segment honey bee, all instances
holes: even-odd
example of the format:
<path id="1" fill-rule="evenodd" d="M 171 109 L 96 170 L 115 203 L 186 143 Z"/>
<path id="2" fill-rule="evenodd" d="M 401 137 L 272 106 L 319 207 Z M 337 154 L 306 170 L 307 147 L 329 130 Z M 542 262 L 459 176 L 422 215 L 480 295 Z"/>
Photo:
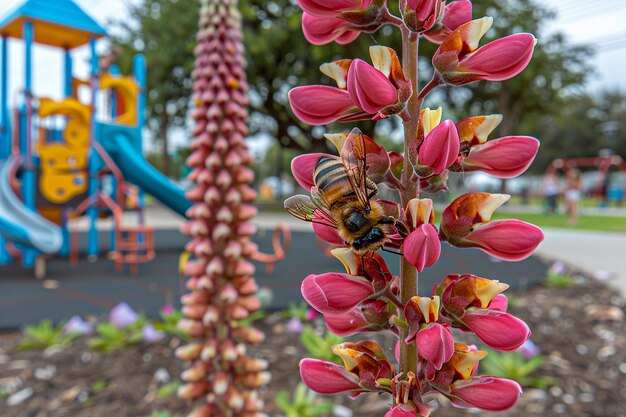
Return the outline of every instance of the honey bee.
<path id="1" fill-rule="evenodd" d="M 313 176 L 315 186 L 311 190 L 311 196 L 299 195 L 288 198 L 284 204 L 287 211 L 298 219 L 336 228 L 343 241 L 360 255 L 376 251 L 390 241 L 388 235 L 392 233 L 394 228 L 402 235 L 406 235 L 407 231 L 406 226 L 393 217 L 387 215 L 382 204 L 373 198 L 378 192 L 378 186 L 366 176 L 366 150 L 363 136 L 358 129 L 354 129 L 348 136 L 339 157 L 323 157 L 318 160 Z"/>

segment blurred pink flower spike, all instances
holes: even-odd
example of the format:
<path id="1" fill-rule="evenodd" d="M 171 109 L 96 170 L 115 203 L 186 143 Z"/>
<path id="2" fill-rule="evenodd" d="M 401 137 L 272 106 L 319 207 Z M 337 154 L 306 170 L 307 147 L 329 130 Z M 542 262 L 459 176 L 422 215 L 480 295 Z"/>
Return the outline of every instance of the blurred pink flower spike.
<path id="1" fill-rule="evenodd" d="M 156 330 L 151 323 L 145 323 L 142 329 L 142 337 L 144 342 L 151 343 L 157 342 L 165 338 L 165 333 L 161 331 Z"/>
<path id="2" fill-rule="evenodd" d="M 491 347 L 503 351 L 512 351 L 516 350 L 525 343 L 531 335 L 531 331 L 526 323 L 511 314 L 494 310 L 475 308 L 472 307 L 467 309 L 460 320 L 486 344 Z"/>
<path id="3" fill-rule="evenodd" d="M 301 290 L 304 299 L 314 308 L 322 313 L 330 313 L 334 314 L 347 312 L 373 294 L 374 290 L 371 283 L 364 278 L 341 273 L 326 273 L 318 275 L 312 274 L 306 277 L 302 283 Z"/>
<path id="4" fill-rule="evenodd" d="M 509 136 L 492 140 L 480 145 L 471 147 L 469 154 L 463 160 L 462 164 L 464 172 L 477 171 L 481 171 L 500 178 L 511 178 L 519 175 L 526 171 L 536 156 L 539 146 L 539 141 L 533 137 L 521 136 Z"/>
<path id="5" fill-rule="evenodd" d="M 129 305 L 124 302 L 117 304 L 110 312 L 109 315 L 109 322 L 117 328 L 126 328 L 132 325 L 138 320 L 139 316 Z"/>
<path id="6" fill-rule="evenodd" d="M 74 334 L 87 335 L 93 333 L 93 325 L 90 323 L 83 320 L 80 316 L 74 315 L 69 320 L 65 325 L 64 328 L 65 333 L 70 334 Z"/>
<path id="7" fill-rule="evenodd" d="M 522 388 L 517 382 L 502 378 L 487 376 L 479 376 L 464 380 L 459 380 L 452 384 L 448 397 L 454 406 L 465 408 L 475 407 L 486 411 L 497 412 L 505 411 L 513 407 L 517 402 L 522 392 Z"/>
<path id="8" fill-rule="evenodd" d="M 479 41 L 492 25 L 493 20 L 490 16 L 465 23 L 457 28 L 445 39 L 433 56 L 432 63 L 442 80 L 449 84 L 458 86 L 481 80 L 502 81 L 513 77 L 520 73 L 528 64 L 532 56 L 536 40 L 532 34 L 520 33 L 504 37 L 496 40 L 478 48 Z"/>
<path id="9" fill-rule="evenodd" d="M 321 360 L 305 358 L 300 363 L 300 374 L 303 382 L 312 390 L 321 394 L 331 394 L 354 391 L 357 392 L 361 390 L 358 377 L 348 371 L 342 366 L 329 362 Z"/>
<path id="10" fill-rule="evenodd" d="M 441 246 L 437 231 L 432 224 L 427 223 L 420 226 L 408 235 L 404 241 L 402 246 L 402 250 L 404 257 L 408 262 L 416 267 L 419 272 L 422 272 L 425 267 L 429 267 L 436 263 L 439 258 L 441 251 Z"/>
<path id="11" fill-rule="evenodd" d="M 416 345 L 419 356 L 433 365 L 435 369 L 440 370 L 444 363 L 448 362 L 452 357 L 454 353 L 454 339 L 448 328 L 438 323 L 429 323 L 421 330 L 416 335 Z"/>
<path id="12" fill-rule="evenodd" d="M 497 258 L 509 261 L 518 261 L 526 258 L 531 255 L 544 238 L 543 232 L 537 227 L 531 224 L 514 219 L 490 221 L 492 215 L 496 208 L 508 200 L 511 196 L 503 194 L 475 193 L 467 193 L 457 198 L 443 211 L 440 228 L 441 233 L 451 245 L 459 247 L 476 247 Z"/>
<path id="13" fill-rule="evenodd" d="M 445 1 L 441 0 L 406 0 L 406 6 L 403 12 L 403 20 L 409 29 L 414 32 L 423 32 L 433 28 L 444 9 L 444 5 Z"/>
<path id="14" fill-rule="evenodd" d="M 444 15 L 439 25 L 435 25 L 432 29 L 424 34 L 425 38 L 431 42 L 437 44 L 442 43 L 452 31 L 459 27 L 460 25 L 470 21 L 472 17 L 472 6 L 470 0 L 458 0 L 447 4 L 444 10 Z"/>
<path id="15" fill-rule="evenodd" d="M 419 151 L 418 170 L 422 172 L 427 170 L 429 174 L 439 175 L 456 161 L 458 157 L 460 148 L 460 144 L 458 132 L 454 123 L 450 120 L 446 120 L 433 128 L 426 136 L 421 146 Z"/>
<path id="16" fill-rule="evenodd" d="M 398 92 L 389 79 L 380 71 L 364 61 L 356 58 L 352 63 L 348 72 L 347 87 L 350 97 L 355 104 L 368 113 L 375 114 L 386 107 L 396 103 L 398 100 Z"/>
<path id="17" fill-rule="evenodd" d="M 291 170 L 294 177 L 299 184 L 307 191 L 308 191 L 315 186 L 313 178 L 315 168 L 319 160 L 324 157 L 331 158 L 335 158 L 332 155 L 323 153 L 313 153 L 309 154 L 303 154 L 294 158 L 291 163 Z"/>
<path id="18" fill-rule="evenodd" d="M 347 44 L 352 42 L 359 36 L 360 32 L 353 30 L 349 23 L 342 19 L 334 17 L 319 17 L 311 15 L 305 12 L 302 17 L 302 27 L 303 33 L 307 41 L 314 45 L 323 45 L 334 41 L 340 44 Z"/>
<path id="19" fill-rule="evenodd" d="M 365 9 L 372 0 L 298 0 L 297 2 L 300 8 L 305 12 L 311 15 L 319 17 L 334 17 L 345 11 L 351 9 Z"/>
<path id="20" fill-rule="evenodd" d="M 336 87 L 318 85 L 297 87 L 291 90 L 288 95 L 292 110 L 297 117 L 305 123 L 313 125 L 322 125 L 341 120 L 355 114 L 365 114 L 356 107 L 347 91 Z"/>

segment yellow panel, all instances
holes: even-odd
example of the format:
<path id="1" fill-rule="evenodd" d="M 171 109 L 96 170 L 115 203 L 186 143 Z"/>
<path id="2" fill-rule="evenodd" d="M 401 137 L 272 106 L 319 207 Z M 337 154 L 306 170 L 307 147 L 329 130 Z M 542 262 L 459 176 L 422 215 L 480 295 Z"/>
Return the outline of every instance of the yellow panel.
<path id="1" fill-rule="evenodd" d="M 45 129 L 40 127 L 38 150 L 40 158 L 41 175 L 39 185 L 42 196 L 52 203 L 61 204 L 86 191 L 87 187 L 87 165 L 90 143 L 90 124 L 91 118 L 90 107 L 70 98 L 60 101 L 43 98 L 39 100 L 39 116 L 40 120 L 46 117 L 55 116 L 64 116 L 68 119 L 63 133 L 64 142 L 45 143 Z"/>
<path id="2" fill-rule="evenodd" d="M 86 171 L 67 172 L 53 171 L 44 171 L 42 168 L 42 173 L 40 179 L 40 189 L 42 196 L 52 203 L 61 204 L 76 196 L 86 192 L 87 188 L 87 175 Z"/>
<path id="3" fill-rule="evenodd" d="M 90 110 L 89 106 L 87 106 L 74 99 L 69 98 L 62 101 L 56 101 L 46 98 L 39 99 L 39 116 L 40 120 L 46 117 L 58 115 L 66 116 L 68 118 L 64 134 L 65 144 L 75 148 L 87 148 L 89 144 Z M 39 148 L 41 153 L 43 148 L 50 145 L 46 144 L 43 140 L 45 136 L 43 127 L 40 127 Z"/>
<path id="4" fill-rule="evenodd" d="M 101 90 L 106 90 L 111 89 L 120 96 L 123 102 L 122 107 L 126 111 L 115 119 L 115 122 L 122 125 L 133 126 L 137 125 L 137 96 L 139 92 L 139 87 L 135 81 L 129 77 L 113 76 L 107 73 L 101 75 L 99 79 L 99 86 Z"/>

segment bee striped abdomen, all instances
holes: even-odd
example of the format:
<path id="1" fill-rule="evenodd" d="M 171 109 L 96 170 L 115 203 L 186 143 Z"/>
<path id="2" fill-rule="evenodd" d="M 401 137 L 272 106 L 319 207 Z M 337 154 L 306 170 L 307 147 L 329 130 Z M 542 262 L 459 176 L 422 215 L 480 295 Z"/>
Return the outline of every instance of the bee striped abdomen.
<path id="1" fill-rule="evenodd" d="M 343 163 L 338 159 L 323 157 L 318 162 L 314 174 L 314 181 L 323 199 L 328 202 L 332 202 L 331 206 L 339 202 L 345 197 L 354 193 L 354 191 L 347 176 Z"/>

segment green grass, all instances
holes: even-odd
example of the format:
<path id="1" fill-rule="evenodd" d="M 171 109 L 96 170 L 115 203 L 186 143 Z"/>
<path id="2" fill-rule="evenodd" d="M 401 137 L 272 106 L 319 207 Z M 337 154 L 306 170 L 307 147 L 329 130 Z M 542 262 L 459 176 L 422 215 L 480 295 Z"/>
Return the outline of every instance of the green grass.
<path id="1" fill-rule="evenodd" d="M 491 220 L 514 218 L 534 224 L 540 227 L 551 228 L 561 228 L 573 230 L 590 230 L 599 231 L 626 232 L 626 216 L 619 217 L 615 216 L 581 215 L 579 216 L 577 225 L 573 227 L 568 225 L 568 216 L 563 214 L 518 213 L 509 212 L 501 213 L 495 212 Z"/>

